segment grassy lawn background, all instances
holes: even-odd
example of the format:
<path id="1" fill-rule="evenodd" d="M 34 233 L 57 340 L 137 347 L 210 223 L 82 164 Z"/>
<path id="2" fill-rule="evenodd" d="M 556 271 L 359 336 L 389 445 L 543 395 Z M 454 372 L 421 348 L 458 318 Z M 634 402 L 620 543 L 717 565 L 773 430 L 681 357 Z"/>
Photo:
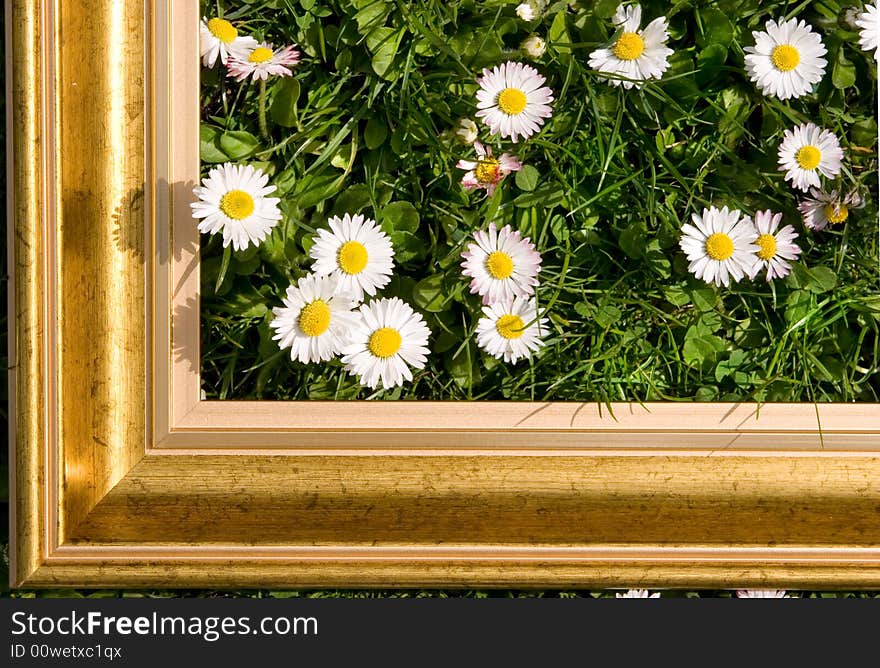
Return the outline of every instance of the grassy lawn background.
<path id="1" fill-rule="evenodd" d="M 203 69 L 203 168 L 228 160 L 260 165 L 278 187 L 284 221 L 259 248 L 224 253 L 219 237 L 202 237 L 203 384 L 208 398 L 518 400 L 877 401 L 880 302 L 878 296 L 876 65 L 844 18 L 854 0 L 807 2 L 741 0 L 643 1 L 644 22 L 665 13 L 670 19 L 671 68 L 662 80 L 631 91 L 608 86 L 587 70 L 588 54 L 611 36 L 610 20 L 618 1 L 554 2 L 540 21 L 527 25 L 514 14 L 515 1 L 264 0 L 249 2 L 203 2 L 204 15 L 226 14 L 243 32 L 279 45 L 296 42 L 305 53 L 292 78 L 268 79 L 268 137 L 259 137 L 259 85 L 225 78 L 223 68 Z M 393 239 L 397 255 L 394 280 L 379 296 L 399 296 L 424 314 L 432 331 L 430 362 L 412 383 L 387 392 L 363 389 L 338 363 L 301 365 L 277 348 L 268 324 L 288 285 L 309 271 L 310 240 L 330 215 L 360 212 L 377 219 Z M 472 233 L 491 222 L 510 224 L 535 240 L 544 260 L 537 297 L 552 319 L 546 348 L 530 361 L 509 366 L 480 352 L 474 341 L 480 301 L 468 293 L 458 257 Z M 493 197 L 463 191 L 455 162 L 474 154 L 450 135 L 460 117 L 474 117 L 476 80 L 482 68 L 510 59 L 534 64 L 555 92 L 554 116 L 539 134 L 518 144 L 480 139 L 521 158 L 527 170 L 505 178 Z M 761 278 L 721 290 L 693 278 L 678 247 L 679 231 L 692 214 L 713 203 L 749 212 L 771 207 L 797 228 L 804 254 L 788 279 L 768 284 Z M 809 120 L 835 131 L 847 149 L 843 184 L 859 183 L 869 203 L 845 224 L 817 234 L 803 228 L 794 192 L 775 165 L 782 131 Z M 743 71 L 743 50 L 770 17 L 801 16 L 820 32 L 829 51 L 827 73 L 815 94 L 788 102 L 762 96 Z M 548 53 L 533 63 L 517 49 L 531 30 L 548 39 Z"/>

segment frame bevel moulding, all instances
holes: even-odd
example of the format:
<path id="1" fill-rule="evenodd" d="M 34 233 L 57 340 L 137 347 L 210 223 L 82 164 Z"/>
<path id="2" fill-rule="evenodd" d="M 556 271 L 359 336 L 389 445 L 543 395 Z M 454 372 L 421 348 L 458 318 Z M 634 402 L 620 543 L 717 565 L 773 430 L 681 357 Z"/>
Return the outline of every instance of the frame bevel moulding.
<path id="1" fill-rule="evenodd" d="M 14 530 L 10 558 L 14 586 L 196 586 L 200 587 L 403 586 L 880 587 L 880 409 L 874 404 L 803 405 L 656 404 L 603 407 L 587 404 L 373 402 L 366 412 L 360 403 L 235 402 L 200 401 L 198 370 L 186 361 L 198 347 L 198 237 L 187 207 L 198 175 L 198 0 L 83 0 L 7 0 L 9 244 L 13 275 L 10 311 L 11 463 Z"/>

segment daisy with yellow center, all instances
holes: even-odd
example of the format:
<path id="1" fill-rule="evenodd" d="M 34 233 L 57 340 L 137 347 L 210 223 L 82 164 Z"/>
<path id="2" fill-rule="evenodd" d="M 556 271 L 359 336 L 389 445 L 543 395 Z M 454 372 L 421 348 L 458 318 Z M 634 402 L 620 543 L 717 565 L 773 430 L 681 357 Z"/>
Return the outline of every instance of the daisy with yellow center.
<path id="1" fill-rule="evenodd" d="M 413 380 L 411 368 L 422 369 L 427 361 L 429 330 L 421 314 L 415 312 L 408 304 L 397 298 L 374 300 L 360 306 L 357 320 L 352 328 L 350 341 L 343 349 L 342 361 L 349 373 L 359 376 L 362 385 L 375 389 L 381 385 L 386 390 Z"/>
<path id="2" fill-rule="evenodd" d="M 792 18 L 788 21 L 767 21 L 764 32 L 754 31 L 755 45 L 745 47 L 745 65 L 752 81 L 756 83 L 764 95 L 771 95 L 783 100 L 801 97 L 811 92 L 823 77 L 827 63 L 823 57 L 827 51 L 819 35 L 805 21 Z"/>
<path id="3" fill-rule="evenodd" d="M 765 599 L 770 598 L 792 598 L 792 596 L 788 595 L 786 590 L 736 590 L 736 597 L 739 598 Z"/>
<path id="4" fill-rule="evenodd" d="M 755 262 L 755 256 L 762 249 L 755 243 L 758 235 L 750 218 L 741 216 L 738 210 L 730 210 L 725 206 L 721 210 L 713 206 L 703 210 L 702 215 L 692 214 L 692 224 L 683 224 L 680 245 L 690 263 L 688 269 L 698 278 L 708 283 L 728 287 L 732 280 L 737 283 L 750 272 Z"/>
<path id="5" fill-rule="evenodd" d="M 843 151 L 837 138 L 831 131 L 820 128 L 812 123 L 806 123 L 786 131 L 778 150 L 778 162 L 780 170 L 786 172 L 785 181 L 791 181 L 793 186 L 803 191 L 821 187 L 820 175 L 828 178 L 836 176 L 840 173 L 843 155 Z"/>
<path id="6" fill-rule="evenodd" d="M 275 317 L 270 326 L 276 331 L 272 339 L 277 341 L 281 349 L 289 348 L 291 359 L 303 363 L 321 362 L 329 360 L 341 353 L 343 347 L 349 340 L 350 333 L 357 322 L 356 303 L 349 294 L 339 288 L 338 281 L 335 277 L 321 277 L 310 274 L 289 287 L 283 300 L 284 306 L 272 309 Z"/>
<path id="7" fill-rule="evenodd" d="M 364 300 L 364 294 L 372 296 L 389 283 L 393 265 L 393 247 L 389 238 L 374 221 L 359 214 L 353 216 L 347 213 L 341 218 L 334 216 L 328 220 L 329 229 L 319 229 L 309 253 L 314 260 L 313 271 L 319 275 L 333 275 L 338 278 L 341 289 L 351 293 L 358 302 Z"/>
<path id="8" fill-rule="evenodd" d="M 280 76 L 292 76 L 292 71 L 288 66 L 295 65 L 299 62 L 300 54 L 295 45 L 288 46 L 275 50 L 271 44 L 264 42 L 242 54 L 230 58 L 228 65 L 228 74 L 237 80 L 242 81 L 250 77 L 254 80 L 267 80 L 269 75 Z"/>
<path id="9" fill-rule="evenodd" d="M 589 59 L 589 66 L 593 69 L 611 76 L 603 77 L 604 81 L 616 86 L 621 85 L 628 89 L 641 86 L 645 81 L 652 79 L 660 79 L 669 67 L 669 58 L 674 51 L 666 46 L 668 38 L 668 23 L 665 17 L 658 17 L 646 26 L 644 30 L 641 29 L 642 11 L 640 5 L 636 4 L 627 6 L 622 4 L 617 9 L 613 22 L 617 32 L 610 44 L 591 53 Z"/>
<path id="10" fill-rule="evenodd" d="M 508 137 L 515 143 L 521 137 L 525 139 L 538 132 L 546 119 L 552 117 L 552 110 L 550 106 L 554 99 L 552 89 L 543 85 L 546 79 L 532 67 L 521 63 L 507 62 L 490 69 L 486 68 L 478 80 L 477 103 L 478 110 L 476 114 L 489 128 L 492 134 Z"/>
<path id="11" fill-rule="evenodd" d="M 505 176 L 522 168 L 522 163 L 515 157 L 506 153 L 497 158 L 493 156 L 491 147 L 485 147 L 476 140 L 473 145 L 477 156 L 477 160 L 459 160 L 456 166 L 460 169 L 468 170 L 461 182 L 463 187 L 468 191 L 481 188 L 486 189 L 488 197 L 493 194 L 497 186 Z"/>
<path id="12" fill-rule="evenodd" d="M 621 593 L 616 593 L 614 598 L 641 598 L 645 599 L 650 598 L 660 598 L 661 596 L 660 592 L 656 592 L 652 593 L 648 590 L 642 589 L 631 589 Z"/>
<path id="13" fill-rule="evenodd" d="M 770 281 L 787 276 L 790 272 L 790 261 L 797 260 L 802 251 L 794 241 L 798 236 L 791 224 L 778 229 L 783 215 L 767 210 L 756 212 L 754 220 L 755 229 L 758 236 L 755 242 L 759 249 L 755 254 L 756 260 L 748 276 L 753 280 L 763 268 L 766 272 L 766 280 Z"/>
<path id="14" fill-rule="evenodd" d="M 844 195 L 841 191 L 835 189 L 829 192 L 814 187 L 810 192 L 810 196 L 803 200 L 798 206 L 799 210 L 803 216 L 803 220 L 806 227 L 815 231 L 820 231 L 830 224 L 837 225 L 845 223 L 849 218 L 851 211 L 864 206 L 864 200 L 855 189 Z"/>
<path id="15" fill-rule="evenodd" d="M 279 198 L 266 196 L 277 188 L 268 184 L 268 176 L 255 167 L 227 163 L 213 168 L 200 186 L 193 190 L 199 201 L 191 203 L 194 219 L 200 219 L 198 226 L 199 231 L 210 234 L 222 232 L 224 248 L 232 243 L 234 250 L 243 250 L 251 244 L 259 245 L 282 218 L 278 204 Z"/>
<path id="16" fill-rule="evenodd" d="M 544 345 L 543 337 L 548 331 L 548 319 L 539 318 L 536 299 L 517 297 L 513 299 L 500 301 L 483 307 L 483 315 L 478 322 L 476 332 L 478 346 L 492 356 L 511 364 L 528 357 Z"/>
<path id="17" fill-rule="evenodd" d="M 528 237 L 524 238 L 507 224 L 499 232 L 494 223 L 490 223 L 487 231 L 479 231 L 474 234 L 475 243 L 471 243 L 463 253 L 462 273 L 471 278 L 470 292 L 481 296 L 484 304 L 490 304 L 500 301 L 509 301 L 516 297 L 527 297 L 533 295 L 538 282 L 537 276 L 540 270 L 542 258 Z"/>
<path id="18" fill-rule="evenodd" d="M 229 21 L 217 17 L 209 19 L 203 17 L 200 27 L 200 53 L 204 66 L 213 67 L 219 58 L 222 64 L 226 65 L 229 57 L 246 57 L 247 53 L 257 45 L 257 41 L 249 36 L 240 36 L 237 30 Z"/>

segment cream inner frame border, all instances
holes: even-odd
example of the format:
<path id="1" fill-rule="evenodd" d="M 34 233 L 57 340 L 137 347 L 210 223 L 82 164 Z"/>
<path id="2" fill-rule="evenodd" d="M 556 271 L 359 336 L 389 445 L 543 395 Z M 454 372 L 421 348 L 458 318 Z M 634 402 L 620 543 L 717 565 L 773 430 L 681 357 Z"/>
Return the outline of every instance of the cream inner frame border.
<path id="1" fill-rule="evenodd" d="M 457 402 L 357 402 L 201 401 L 199 370 L 191 365 L 199 347 L 198 302 L 199 296 L 198 233 L 190 212 L 193 185 L 199 181 L 198 143 L 199 107 L 198 0 L 176 0 L 172 3 L 157 2 L 154 57 L 154 184 L 171 183 L 169 207 L 161 187 L 155 193 L 153 257 L 168 259 L 155 267 L 154 333 L 154 447 L 221 450 L 225 448 L 282 449 L 301 454 L 335 452 L 374 454 L 407 451 L 454 453 L 532 452 L 544 454 L 637 451 L 701 451 L 707 454 L 754 452 L 811 453 L 850 451 L 880 451 L 880 406 L 869 404 L 777 404 L 683 403 L 614 404 L 610 408 L 595 403 Z"/>

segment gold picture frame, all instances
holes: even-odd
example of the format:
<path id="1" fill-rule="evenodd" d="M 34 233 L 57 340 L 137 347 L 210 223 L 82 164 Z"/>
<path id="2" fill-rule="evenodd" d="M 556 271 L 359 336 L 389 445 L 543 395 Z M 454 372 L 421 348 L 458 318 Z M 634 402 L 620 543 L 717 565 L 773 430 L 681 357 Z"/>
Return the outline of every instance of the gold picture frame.
<path id="1" fill-rule="evenodd" d="M 9 0 L 7 10 L 11 302 L 11 445 L 13 512 L 11 579 L 15 587 L 417 587 L 744 587 L 827 588 L 880 587 L 880 408 L 873 404 L 629 404 L 377 402 L 364 403 L 202 402 L 196 365 L 187 361 L 198 348 L 198 237 L 188 209 L 198 170 L 198 8 L 196 0 Z"/>

